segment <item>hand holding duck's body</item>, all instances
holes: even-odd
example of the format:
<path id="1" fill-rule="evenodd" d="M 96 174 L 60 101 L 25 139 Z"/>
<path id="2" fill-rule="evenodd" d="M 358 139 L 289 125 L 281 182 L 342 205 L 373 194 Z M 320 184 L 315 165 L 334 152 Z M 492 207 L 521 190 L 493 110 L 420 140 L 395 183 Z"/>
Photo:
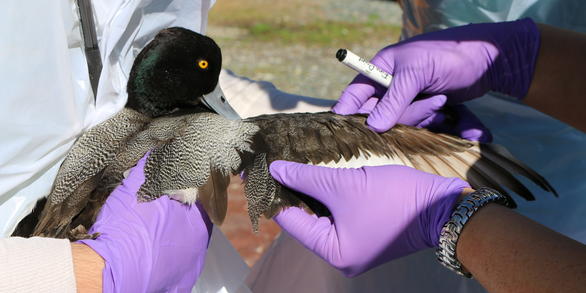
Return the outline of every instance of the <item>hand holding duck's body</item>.
<path id="1" fill-rule="evenodd" d="M 101 206 L 109 194 L 121 182 L 123 172 L 131 168 L 148 151 L 154 147 L 172 140 L 174 136 L 181 134 L 181 118 L 168 118 L 176 113 L 203 111 L 200 102 L 202 96 L 214 90 L 218 83 L 219 73 L 221 69 L 221 51 L 215 42 L 210 38 L 182 28 L 170 28 L 162 31 L 139 53 L 133 65 L 127 86 L 128 100 L 125 108 L 111 118 L 85 132 L 74 145 L 63 162 L 45 206 L 38 205 L 35 212 L 21 223 L 14 234 L 23 236 L 36 235 L 56 237 L 66 237 L 70 236 L 74 239 L 86 237 L 85 230 L 94 221 Z M 74 228 L 78 229 L 71 234 L 70 230 Z"/>

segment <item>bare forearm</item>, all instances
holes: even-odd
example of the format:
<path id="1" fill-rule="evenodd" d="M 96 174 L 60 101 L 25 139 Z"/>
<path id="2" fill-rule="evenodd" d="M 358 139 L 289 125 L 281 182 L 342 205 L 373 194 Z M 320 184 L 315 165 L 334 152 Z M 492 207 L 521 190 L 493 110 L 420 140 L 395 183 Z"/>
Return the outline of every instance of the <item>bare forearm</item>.
<path id="1" fill-rule="evenodd" d="M 478 211 L 465 226 L 457 246 L 457 254 L 460 261 L 489 292 L 577 292 L 586 288 L 586 246 L 547 228 L 523 216 L 503 207 L 493 204 Z M 528 95 L 524 101 L 529 105 L 543 112 L 553 116 L 586 132 L 586 118 L 582 112 L 586 107 L 586 83 L 583 78 L 586 73 L 586 35 L 559 29 L 545 25 L 539 25 L 541 36 L 541 46 L 533 81 Z"/>
<path id="2" fill-rule="evenodd" d="M 571 125 L 586 132 L 586 116 L 582 113 L 586 107 L 586 83 L 584 78 L 586 74 L 586 35 L 545 25 L 538 24 L 541 35 L 541 44 L 533 80 L 527 96 L 524 100 L 527 104 L 539 110 Z"/>
<path id="3" fill-rule="evenodd" d="M 71 245 L 77 289 L 78 292 L 102 292 L 102 273 L 104 266 L 104 260 L 93 250 L 84 244 L 72 243 Z"/>
<path id="4" fill-rule="evenodd" d="M 547 228 L 519 214 L 504 207 L 494 204 L 490 204 L 477 212 L 464 227 L 457 246 L 457 256 L 460 261 L 489 292 L 578 292 L 586 288 L 586 246 Z"/>

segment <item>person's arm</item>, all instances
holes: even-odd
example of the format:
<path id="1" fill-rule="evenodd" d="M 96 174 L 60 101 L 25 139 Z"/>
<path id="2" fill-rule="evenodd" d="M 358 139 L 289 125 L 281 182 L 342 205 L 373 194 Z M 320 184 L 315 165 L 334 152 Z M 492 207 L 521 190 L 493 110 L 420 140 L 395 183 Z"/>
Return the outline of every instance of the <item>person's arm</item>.
<path id="1" fill-rule="evenodd" d="M 145 180 L 144 167 L 147 161 L 148 153 L 135 166 L 109 196 L 102 208 L 88 234 L 101 233 L 96 239 L 85 239 L 77 242 L 79 246 L 74 248 L 74 253 L 78 250 L 81 262 L 76 264 L 76 273 L 79 278 L 78 284 L 96 276 L 98 270 L 101 274 L 101 285 L 104 292 L 187 292 L 191 290 L 202 271 L 211 233 L 212 225 L 207 215 L 199 203 L 187 205 L 166 196 L 148 202 L 139 202 L 137 195 L 139 189 Z M 97 289 L 96 280 L 83 283 L 86 288 Z"/>
<path id="2" fill-rule="evenodd" d="M 212 228 L 211 222 L 199 204 L 185 205 L 166 196 L 147 202 L 138 202 L 137 195 L 138 190 L 145 180 L 144 167 L 148 155 L 145 155 L 130 171 L 128 176 L 111 194 L 106 201 L 89 233 L 102 233 L 95 239 L 87 239 L 71 244 L 68 240 L 36 237 L 30 238 L 13 237 L 0 239 L 0 292 L 40 291 L 75 292 L 77 287 L 77 292 L 113 292 L 190 291 L 202 271 Z"/>
<path id="3" fill-rule="evenodd" d="M 72 255 L 77 291 L 80 292 L 102 292 L 102 272 L 105 264 L 103 258 L 88 246 L 83 244 L 75 243 L 71 244 Z"/>
<path id="4" fill-rule="evenodd" d="M 581 130 L 586 132 L 586 120 L 583 112 L 586 108 L 586 35 L 542 24 L 538 24 L 541 37 L 541 44 L 532 83 L 527 96 L 524 100 L 526 104 L 569 124 Z"/>
<path id="5" fill-rule="evenodd" d="M 511 210 L 496 204 L 490 204 L 475 213 L 464 227 L 457 245 L 457 255 L 459 260 L 472 275 L 490 292 L 580 292 L 586 288 L 586 247 L 580 243 L 545 227 Z"/>
<path id="6" fill-rule="evenodd" d="M 582 112 L 586 107 L 586 83 L 584 79 L 586 72 L 586 35 L 536 23 L 528 19 L 509 22 L 473 24 L 422 34 L 384 48 L 370 61 L 395 76 L 388 90 L 359 74 L 344 91 L 333 111 L 339 114 L 356 114 L 373 96 L 379 100 L 366 121 L 375 131 L 385 131 L 406 117 L 408 121 L 425 121 L 429 116 L 435 119 L 424 127 L 444 125 L 443 120 L 433 116 L 442 115 L 441 111 L 429 107 L 428 111 L 414 110 L 415 98 L 431 99 L 441 94 L 446 96 L 448 105 L 458 104 L 481 96 L 490 91 L 500 92 L 516 98 L 581 130 L 586 131 L 586 120 Z M 460 117 L 464 121 L 469 119 Z"/>
<path id="7" fill-rule="evenodd" d="M 431 99 L 440 95 L 445 95 L 444 102 L 448 105 L 453 105 L 482 96 L 491 90 L 503 93 L 521 99 L 526 96 L 532 79 L 540 42 L 540 34 L 536 25 L 531 19 L 522 19 L 517 21 L 507 22 L 471 24 L 423 34 L 383 48 L 372 58 L 370 62 L 393 75 L 393 80 L 388 90 L 362 75 L 358 75 L 347 87 L 332 110 L 336 113 L 345 115 L 356 113 L 373 98 L 377 98 L 376 106 L 370 112 L 367 123 L 374 131 L 382 132 L 408 117 L 408 121 L 423 121 L 432 116 L 432 122 L 425 122 L 426 127 L 444 124 L 445 116 L 441 111 L 428 107 L 429 112 L 416 109 L 417 102 Z"/>
<path id="8" fill-rule="evenodd" d="M 0 238 L 0 292 L 76 292 L 76 284 L 72 258 L 72 250 L 69 241 L 64 239 L 59 239 L 35 237 L 30 238 L 14 237 L 8 238 Z"/>
<path id="9" fill-rule="evenodd" d="M 319 200 L 331 211 L 332 217 L 316 217 L 299 208 L 293 207 L 284 210 L 275 217 L 276 222 L 293 237 L 330 264 L 348 276 L 355 276 L 389 261 L 439 244 L 440 231 L 450 218 L 456 204 L 462 195 L 472 191 L 465 182 L 454 178 L 445 178 L 402 166 L 393 165 L 352 169 L 338 169 L 278 161 L 270 165 L 271 174 L 281 184 Z M 506 208 L 491 203 L 474 213 L 464 227 L 457 243 L 456 256 L 468 271 L 490 292 L 578 292 L 586 288 L 586 246 L 530 220 Z"/>

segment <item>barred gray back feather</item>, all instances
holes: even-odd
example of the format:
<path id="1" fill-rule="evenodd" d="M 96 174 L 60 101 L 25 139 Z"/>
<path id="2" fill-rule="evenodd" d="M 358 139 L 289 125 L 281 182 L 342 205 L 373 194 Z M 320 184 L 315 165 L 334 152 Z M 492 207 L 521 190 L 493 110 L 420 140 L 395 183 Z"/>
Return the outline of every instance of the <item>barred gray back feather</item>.
<path id="1" fill-rule="evenodd" d="M 95 220 L 101 207 L 109 195 L 120 183 L 124 176 L 124 172 L 132 168 L 141 157 L 153 148 L 169 141 L 177 133 L 177 129 L 186 125 L 177 122 L 181 120 L 177 118 L 172 119 L 160 118 L 156 118 L 140 132 L 132 135 L 128 140 L 126 144 L 119 149 L 115 160 L 103 170 L 99 177 L 99 181 L 96 185 L 94 189 L 84 195 L 87 201 L 82 210 L 71 210 L 72 213 L 75 212 L 79 214 L 73 218 L 69 229 L 64 229 L 64 231 L 80 226 L 85 227 L 89 227 Z"/>
<path id="2" fill-rule="evenodd" d="M 105 167 L 113 162 L 116 156 L 116 152 L 126 141 L 130 134 L 138 132 L 151 119 L 135 111 L 125 108 L 114 116 L 89 130 L 80 137 L 66 157 L 57 175 L 52 192 L 49 196 L 49 200 L 54 204 L 62 202 L 81 184 L 86 180 L 99 172 Z"/>
<path id="3" fill-rule="evenodd" d="M 165 194 L 186 203 L 192 203 L 199 198 L 213 222 L 218 224 L 222 222 L 225 216 L 226 189 L 229 182 L 229 176 L 238 172 L 241 165 L 241 153 L 251 153 L 250 145 L 253 135 L 259 130 L 255 124 L 238 121 L 233 121 L 211 113 L 201 113 L 184 116 L 180 122 L 187 125 L 181 128 L 181 133 L 176 133 L 170 141 L 157 147 L 152 150 L 145 166 L 145 172 L 146 180 L 139 190 L 139 197 L 143 200 L 151 200 Z"/>
<path id="4" fill-rule="evenodd" d="M 248 167 L 245 173 L 246 175 L 245 196 L 248 203 L 248 213 L 253 227 L 253 231 L 258 232 L 258 218 L 270 209 L 271 205 L 277 196 L 280 195 L 280 185 L 270 176 L 266 158 L 266 153 L 260 153 L 255 156 L 252 165 Z"/>

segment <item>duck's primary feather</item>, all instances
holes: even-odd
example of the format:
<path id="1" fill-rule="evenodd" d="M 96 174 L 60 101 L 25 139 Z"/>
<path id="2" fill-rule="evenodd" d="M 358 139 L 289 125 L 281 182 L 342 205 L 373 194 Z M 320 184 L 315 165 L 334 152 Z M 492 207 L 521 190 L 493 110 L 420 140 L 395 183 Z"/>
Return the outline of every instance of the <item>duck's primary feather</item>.
<path id="1" fill-rule="evenodd" d="M 335 167 L 354 167 L 393 164 L 410 166 L 420 170 L 448 177 L 459 177 L 469 182 L 475 189 L 484 186 L 494 188 L 510 198 L 509 190 L 528 200 L 535 200 L 534 196 L 513 174 L 526 177 L 545 190 L 557 194 L 545 179 L 510 155 L 504 152 L 502 147 L 489 144 L 481 144 L 444 134 L 435 133 L 422 129 L 401 125 L 397 125 L 385 133 L 379 134 L 368 129 L 365 123 L 366 117 L 362 115 L 339 116 L 330 112 L 318 113 L 277 114 L 254 117 L 244 121 L 258 126 L 260 130 L 255 136 L 252 147 L 255 152 L 264 155 L 266 163 L 255 162 L 244 167 L 251 174 L 268 173 L 266 166 L 275 160 L 284 160 Z M 273 188 L 267 183 L 268 189 L 260 191 L 256 188 L 247 186 L 246 191 L 249 202 L 249 213 L 256 228 L 256 215 L 263 214 L 270 217 L 283 207 L 293 204 L 300 204 L 296 196 L 291 190 L 275 191 L 283 193 L 269 196 L 275 198 L 268 209 L 265 204 L 255 206 L 255 198 L 272 192 Z"/>

